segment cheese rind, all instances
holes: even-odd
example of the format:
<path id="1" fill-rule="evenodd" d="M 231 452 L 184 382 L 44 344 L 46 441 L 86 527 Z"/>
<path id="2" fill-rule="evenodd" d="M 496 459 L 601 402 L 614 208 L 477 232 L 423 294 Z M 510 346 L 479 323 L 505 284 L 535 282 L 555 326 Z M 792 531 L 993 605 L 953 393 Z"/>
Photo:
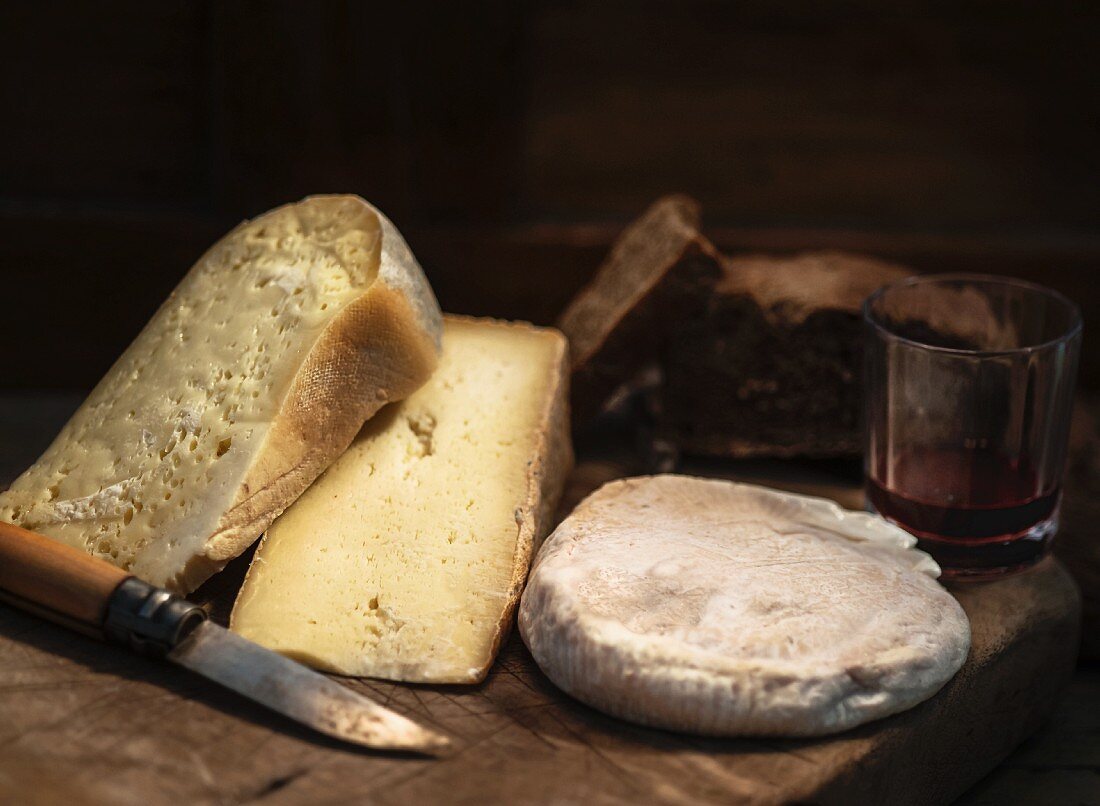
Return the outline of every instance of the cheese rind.
<path id="1" fill-rule="evenodd" d="M 519 609 L 519 630 L 538 665 L 557 686 L 586 703 L 615 716 L 651 726 L 715 736 L 758 735 L 814 736 L 837 732 L 910 707 L 933 695 L 961 666 L 969 649 L 969 624 L 958 602 L 935 581 L 940 569 L 927 555 L 914 549 L 914 538 L 875 516 L 844 511 L 831 502 L 742 484 L 677 476 L 657 476 L 612 482 L 591 495 L 555 530 L 538 555 Z"/>
<path id="2" fill-rule="evenodd" d="M 442 318 L 427 282 L 397 230 L 379 211 L 355 196 L 320 196 L 279 208 L 234 229 L 199 260 L 42 456 L 0 499 L 0 518 L 40 532 L 123 567 L 154 584 L 189 591 L 247 547 L 349 443 L 364 421 L 388 401 L 401 398 L 419 386 L 436 366 Z"/>
<path id="3" fill-rule="evenodd" d="M 342 674 L 434 683 L 475 683 L 484 678 L 509 627 L 536 543 L 544 537 L 572 461 L 568 428 L 565 339 L 556 331 L 512 323 L 446 317 L 440 367 L 420 390 L 368 422 L 347 452 L 268 530 L 254 558 L 232 614 L 231 628 L 246 638 L 320 668 Z"/>

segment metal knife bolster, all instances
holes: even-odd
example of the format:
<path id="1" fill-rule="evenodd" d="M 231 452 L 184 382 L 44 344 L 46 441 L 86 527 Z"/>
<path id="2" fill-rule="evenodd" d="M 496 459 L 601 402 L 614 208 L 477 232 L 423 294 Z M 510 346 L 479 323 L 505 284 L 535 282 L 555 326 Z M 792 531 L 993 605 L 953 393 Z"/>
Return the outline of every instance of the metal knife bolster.
<path id="1" fill-rule="evenodd" d="M 132 576 L 124 570 L 67 545 L 0 520 L 0 599 L 66 627 L 127 645 L 142 653 L 159 655 L 327 735 L 365 747 L 434 753 L 449 745 L 447 738 L 289 659 L 242 638 L 209 621 L 202 607 Z"/>
<path id="2" fill-rule="evenodd" d="M 129 577 L 120 583 L 108 602 L 103 626 L 106 636 L 113 641 L 127 645 L 139 653 L 160 657 L 165 655 L 208 617 L 202 607 L 166 590 L 158 588 L 135 577 Z"/>

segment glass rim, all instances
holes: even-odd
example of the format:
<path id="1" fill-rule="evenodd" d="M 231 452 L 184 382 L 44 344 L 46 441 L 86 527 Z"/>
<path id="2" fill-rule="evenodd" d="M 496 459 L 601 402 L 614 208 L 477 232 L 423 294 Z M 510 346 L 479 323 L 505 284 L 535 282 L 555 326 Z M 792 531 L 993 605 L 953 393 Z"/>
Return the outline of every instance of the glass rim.
<path id="1" fill-rule="evenodd" d="M 892 282 L 880 287 L 865 299 L 861 307 L 863 321 L 884 337 L 892 341 L 930 351 L 962 357 L 983 357 L 1024 355 L 1049 350 L 1069 342 L 1080 334 L 1083 328 L 1083 320 L 1079 306 L 1062 293 L 1041 284 L 1017 278 L 978 273 L 959 272 L 915 275 Z M 873 304 L 888 293 L 901 288 L 931 283 L 960 281 L 1021 288 L 1039 294 L 1055 301 L 1066 308 L 1070 316 L 1070 323 L 1061 335 L 1037 344 L 998 350 L 980 350 L 944 347 L 899 335 L 881 322 L 871 311 Z"/>

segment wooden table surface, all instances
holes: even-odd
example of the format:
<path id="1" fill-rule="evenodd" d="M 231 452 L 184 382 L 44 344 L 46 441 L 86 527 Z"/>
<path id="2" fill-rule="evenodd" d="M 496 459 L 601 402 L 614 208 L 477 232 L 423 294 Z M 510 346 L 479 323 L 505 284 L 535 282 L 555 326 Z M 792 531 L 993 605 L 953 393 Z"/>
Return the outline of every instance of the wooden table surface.
<path id="1" fill-rule="evenodd" d="M 149 662 L 99 650 L 94 645 L 15 613 L 4 615 L 5 634 L 22 642 L 18 680 L 7 680 L 5 697 L 25 695 L 33 702 L 44 686 L 79 706 L 80 724 L 55 725 L 46 720 L 34 721 L 38 741 L 58 736 L 58 752 L 88 759 L 111 758 L 112 775 L 122 774 L 132 781 L 154 781 L 167 772 L 185 767 L 193 772 L 177 794 L 185 796 L 204 791 L 233 794 L 232 801 L 290 802 L 306 781 L 305 766 L 315 747 L 305 736 L 255 708 L 248 716 L 255 722 L 228 743 L 219 713 L 238 708 L 231 695 L 196 690 L 196 678 L 185 673 L 156 673 L 156 682 L 143 681 L 142 671 Z M 993 771 L 959 800 L 966 804 L 1100 803 L 1100 665 L 1080 665 L 1052 718 Z M 0 396 L 0 485 L 5 484 L 43 448 L 80 398 L 57 395 Z M 36 792 L 29 802 L 49 803 L 87 794 L 105 782 L 86 778 L 78 783 L 57 774 L 56 767 L 24 749 L 34 744 L 15 731 L 0 737 L 0 791 Z M 132 732 L 121 733 L 103 713 L 121 707 L 111 686 L 120 674 L 136 680 L 134 718 L 146 721 L 150 744 L 160 734 L 158 747 L 140 747 Z M 545 697 L 556 695 L 525 670 L 524 650 L 514 640 L 503 656 L 495 692 L 506 702 L 535 686 Z M 355 769 L 342 760 L 343 754 L 331 753 L 321 769 L 311 769 L 307 781 L 322 786 L 330 775 L 333 790 L 366 792 L 380 781 L 364 782 L 359 790 L 340 778 Z M 196 709 L 209 715 L 207 727 L 211 734 L 174 744 L 163 741 L 164 726 Z M 368 683 L 368 688 L 408 701 L 406 710 L 414 711 L 421 696 L 449 698 L 452 693 Z M 465 697 L 454 697 L 449 706 L 453 718 L 475 724 L 492 717 L 471 711 Z M 218 756 L 218 781 L 210 780 L 212 747 L 233 757 L 231 768 L 240 769 L 240 781 L 225 781 L 225 757 Z M 715 773 L 688 741 L 676 751 L 702 776 Z M 270 775 L 255 777 L 267 752 L 276 753 Z M 530 735 L 546 735 L 540 722 L 547 715 L 533 710 Z M 486 741 L 521 746 L 523 741 L 503 732 Z M 594 774 L 620 775 L 611 760 Z M 148 761 L 160 748 L 167 754 L 159 768 Z M 594 718 L 569 714 L 559 730 L 566 730 L 569 720 Z M 110 658 L 125 659 L 126 670 Z"/>

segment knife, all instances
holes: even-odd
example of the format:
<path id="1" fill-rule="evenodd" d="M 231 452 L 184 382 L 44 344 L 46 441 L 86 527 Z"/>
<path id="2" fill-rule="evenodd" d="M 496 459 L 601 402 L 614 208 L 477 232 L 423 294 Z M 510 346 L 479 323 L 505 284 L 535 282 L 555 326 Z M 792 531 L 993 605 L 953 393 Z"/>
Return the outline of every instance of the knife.
<path id="1" fill-rule="evenodd" d="M 368 748 L 433 753 L 448 747 L 448 739 L 302 665 L 240 637 L 208 620 L 206 612 L 199 606 L 76 549 L 13 525 L 0 522 L 0 598 L 26 611 L 90 636 L 126 645 L 143 654 L 163 657 L 328 736 Z"/>

